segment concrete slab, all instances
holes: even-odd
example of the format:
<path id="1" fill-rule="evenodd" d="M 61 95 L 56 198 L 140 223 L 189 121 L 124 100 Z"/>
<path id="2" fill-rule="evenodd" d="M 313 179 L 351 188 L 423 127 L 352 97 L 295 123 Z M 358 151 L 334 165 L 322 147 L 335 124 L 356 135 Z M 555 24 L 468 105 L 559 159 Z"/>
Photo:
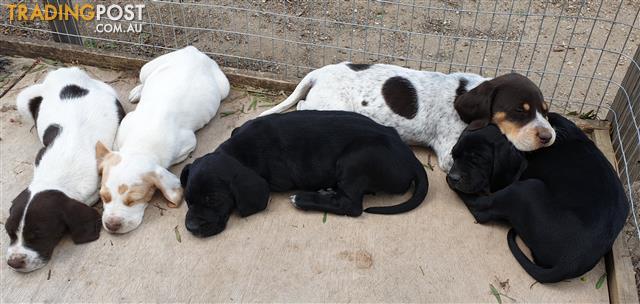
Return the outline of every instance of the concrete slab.
<path id="1" fill-rule="evenodd" d="M 0 265 L 1 302 L 186 302 L 497 302 L 489 285 L 495 286 L 503 302 L 609 302 L 606 280 L 600 290 L 595 287 L 599 277 L 606 272 L 602 262 L 582 278 L 556 284 L 535 284 L 511 256 L 506 243 L 507 226 L 476 224 L 464 205 L 446 185 L 443 172 L 438 171 L 433 155 L 427 149 L 415 148 L 415 152 L 426 165 L 432 159 L 434 170 L 428 170 L 430 185 L 428 197 L 418 209 L 402 215 L 388 216 L 365 214 L 358 218 L 328 215 L 324 221 L 323 213 L 297 211 L 288 202 L 288 193 L 274 194 L 266 211 L 248 218 L 232 217 L 226 230 L 220 235 L 205 239 L 195 238 L 186 231 L 183 224 L 186 208 L 168 209 L 161 196 L 156 194 L 141 227 L 129 234 L 116 236 L 103 232 L 99 240 L 89 244 L 76 246 L 67 238 L 58 246 L 50 263 L 41 270 L 27 274 L 12 272 L 4 262 L 9 239 L 2 224 L 1 232 Z M 6 221 L 11 200 L 29 183 L 32 173 L 32 161 L 40 145 L 30 126 L 21 122 L 16 111 L 10 109 L 0 114 L 0 220 Z M 233 128 L 256 116 L 263 109 L 247 110 L 252 101 L 244 90 L 234 89 L 215 119 L 198 133 L 198 146 L 192 158 L 171 169 L 177 174 L 186 163 L 211 151 L 229 136 Z M 97 69 L 90 69 L 93 76 L 111 83 L 118 91 L 123 100 L 136 82 L 135 75 Z M 39 80 L 46 69 L 26 75 L 0 102 L 0 106 L 12 105 L 19 90 Z M 405 198 L 381 195 L 367 197 L 366 205 L 397 203 Z M 134 106 L 123 102 L 129 112 Z"/>

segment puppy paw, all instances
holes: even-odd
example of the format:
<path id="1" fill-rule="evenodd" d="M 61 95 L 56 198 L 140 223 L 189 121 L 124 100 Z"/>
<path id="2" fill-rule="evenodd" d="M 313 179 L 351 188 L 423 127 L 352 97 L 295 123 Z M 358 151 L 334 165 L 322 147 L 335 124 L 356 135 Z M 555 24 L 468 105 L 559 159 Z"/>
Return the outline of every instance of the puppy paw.
<path id="1" fill-rule="evenodd" d="M 310 210 L 308 209 L 312 207 L 311 206 L 315 205 L 315 198 L 319 195 L 315 192 L 300 192 L 290 196 L 290 201 L 296 208 L 304 210 Z"/>
<path id="2" fill-rule="evenodd" d="M 439 167 L 446 173 L 448 173 L 453 165 L 454 161 L 451 155 L 452 154 L 448 154 L 444 157 L 439 157 L 438 159 Z"/>
<path id="3" fill-rule="evenodd" d="M 483 224 L 491 221 L 493 218 L 492 214 L 488 211 L 471 211 L 471 212 L 475 219 L 478 224 Z"/>
<path id="4" fill-rule="evenodd" d="M 296 202 L 296 195 L 291 195 L 289 198 L 289 199 L 291 203 L 294 207 L 299 208 Z"/>

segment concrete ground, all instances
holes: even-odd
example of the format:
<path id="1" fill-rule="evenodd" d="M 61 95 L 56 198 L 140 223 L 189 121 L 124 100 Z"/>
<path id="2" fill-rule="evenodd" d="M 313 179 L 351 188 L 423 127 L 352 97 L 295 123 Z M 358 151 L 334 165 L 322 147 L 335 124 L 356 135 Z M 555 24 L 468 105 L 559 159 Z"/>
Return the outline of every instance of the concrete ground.
<path id="1" fill-rule="evenodd" d="M 424 203 L 413 212 L 392 216 L 364 214 L 358 219 L 296 210 L 288 202 L 289 193 L 273 194 L 271 202 L 265 212 L 246 218 L 232 216 L 225 231 L 217 236 L 204 239 L 193 237 L 184 227 L 185 205 L 169 210 L 160 194 L 156 194 L 139 229 L 124 235 L 112 235 L 103 231 L 99 240 L 85 245 L 74 245 L 68 237 L 60 243 L 48 265 L 37 271 L 27 274 L 13 272 L 4 262 L 9 239 L 2 224 L 0 235 L 0 302 L 184 302 L 500 302 L 608 302 L 607 282 L 597 289 L 597 282 L 606 271 L 602 262 L 583 277 L 556 284 L 536 284 L 517 263 L 507 248 L 505 225 L 477 225 L 464 205 L 449 188 L 430 151 L 416 147 L 415 152 L 425 165 L 432 163 L 434 170 L 427 170 L 430 184 L 429 193 Z M 34 156 L 41 145 L 31 125 L 24 124 L 14 107 L 16 94 L 22 89 L 42 79 L 47 70 L 54 68 L 55 62 L 34 63 L 31 59 L 10 58 L 12 63 L 0 80 L 1 93 L 24 73 L 24 77 L 0 100 L 0 220 L 5 223 L 12 199 L 29 184 Z M 268 99 L 281 100 L 283 96 L 263 93 L 258 89 L 235 88 L 211 123 L 198 132 L 198 146 L 191 159 L 172 168 L 177 175 L 184 165 L 213 150 L 228 137 L 233 128 L 254 117 L 265 108 L 258 105 Z M 92 76 L 114 86 L 123 100 L 137 81 L 134 74 L 85 67 Z M 366 205 L 393 204 L 406 198 L 379 195 L 366 197 Z M 125 109 L 130 112 L 135 107 L 124 100 Z"/>

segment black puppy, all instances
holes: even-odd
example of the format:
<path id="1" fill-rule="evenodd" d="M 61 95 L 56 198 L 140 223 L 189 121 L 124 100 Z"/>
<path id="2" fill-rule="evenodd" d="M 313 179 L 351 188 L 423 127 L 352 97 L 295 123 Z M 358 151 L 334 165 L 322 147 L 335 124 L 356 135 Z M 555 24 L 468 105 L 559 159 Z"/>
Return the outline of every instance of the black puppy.
<path id="1" fill-rule="evenodd" d="M 476 130 L 469 130 L 464 132 L 453 150 L 454 165 L 447 178 L 450 187 L 458 193 L 478 222 L 483 223 L 494 220 L 505 220 L 513 226 L 508 235 L 508 245 L 515 258 L 530 275 L 541 283 L 556 282 L 579 276 L 592 269 L 603 255 L 610 250 L 613 243 L 624 224 L 628 213 L 628 202 L 623 188 L 612 166 L 590 139 L 574 124 L 558 114 L 550 113 L 548 117 L 557 134 L 556 142 L 550 147 L 525 154 L 516 150 L 494 125 Z M 516 244 L 516 235 L 519 235 L 532 252 L 534 262 L 530 261 Z"/>
<path id="2" fill-rule="evenodd" d="M 266 208 L 270 191 L 280 192 L 297 189 L 306 191 L 292 196 L 292 203 L 297 207 L 304 210 L 324 211 L 342 215 L 358 216 L 363 212 L 362 202 L 364 194 L 379 192 L 398 194 L 406 192 L 414 181 L 415 187 L 413 196 L 405 202 L 395 206 L 366 208 L 367 213 L 389 214 L 405 212 L 416 208 L 426 197 L 428 186 L 426 172 L 409 147 L 403 143 L 395 129 L 383 126 L 360 114 L 340 111 L 298 111 L 290 113 L 269 115 L 252 120 L 233 131 L 231 138 L 219 146 L 215 151 L 200 158 L 184 168 L 180 177 L 189 210 L 186 216 L 186 228 L 197 236 L 211 236 L 224 230 L 230 214 L 235 208 L 243 216 L 248 216 Z"/>

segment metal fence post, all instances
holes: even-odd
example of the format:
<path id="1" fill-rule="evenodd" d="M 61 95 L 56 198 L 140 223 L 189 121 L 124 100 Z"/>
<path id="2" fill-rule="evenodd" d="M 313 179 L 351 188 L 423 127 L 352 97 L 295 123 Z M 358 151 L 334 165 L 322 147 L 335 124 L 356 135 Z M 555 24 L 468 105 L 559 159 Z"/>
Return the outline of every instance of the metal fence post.
<path id="1" fill-rule="evenodd" d="M 52 38 L 57 42 L 75 44 L 79 45 L 83 45 L 82 39 L 81 39 L 77 23 L 78 22 L 68 15 L 62 21 L 57 18 L 49 22 L 49 26 L 52 32 Z M 64 8 L 65 4 L 73 8 L 72 0 L 42 0 L 44 5 L 53 5 L 59 8 Z M 62 14 L 62 9 L 59 9 L 59 14 Z"/>
<path id="2" fill-rule="evenodd" d="M 611 105 L 611 109 L 607 117 L 609 121 L 613 121 L 614 112 L 618 114 L 618 130 L 631 130 L 631 132 L 625 132 L 619 136 L 623 137 L 621 142 L 612 137 L 612 141 L 616 154 L 617 159 L 620 160 L 623 150 L 627 158 L 629 181 L 631 183 L 640 179 L 640 142 L 638 130 L 634 130 L 640 122 L 640 70 L 636 64 L 640 64 L 640 45 L 639 45 L 625 75 L 621 84 L 623 86 L 618 91 L 614 100 Z"/>

